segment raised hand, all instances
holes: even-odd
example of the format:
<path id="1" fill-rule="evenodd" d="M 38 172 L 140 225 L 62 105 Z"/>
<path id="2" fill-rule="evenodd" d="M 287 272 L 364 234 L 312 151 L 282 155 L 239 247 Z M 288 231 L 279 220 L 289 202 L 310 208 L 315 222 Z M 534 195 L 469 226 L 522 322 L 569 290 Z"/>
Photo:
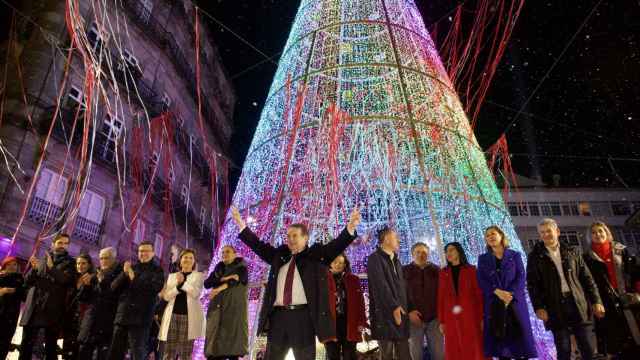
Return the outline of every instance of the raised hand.
<path id="1" fill-rule="evenodd" d="M 125 261 L 125 262 L 123 266 L 123 271 L 127 274 L 131 281 L 132 280 L 133 280 L 135 276 L 135 274 L 132 268 L 131 263 L 130 261 Z"/>
<path id="2" fill-rule="evenodd" d="M 246 226 L 246 224 L 241 215 L 239 211 L 235 206 L 231 206 L 231 210 L 232 218 L 240 230 L 244 229 Z"/>
<path id="3" fill-rule="evenodd" d="M 32 256 L 29 260 L 30 264 L 32 268 L 37 269 L 39 266 L 39 260 L 34 256 Z"/>
<path id="4" fill-rule="evenodd" d="M 361 215 L 358 207 L 354 208 L 350 215 L 349 221 L 347 225 L 347 229 L 350 234 L 355 234 L 356 229 L 359 224 L 360 224 L 361 220 Z"/>
<path id="5" fill-rule="evenodd" d="M 49 269 L 53 268 L 54 264 L 52 259 L 49 253 L 47 251 L 46 256 L 47 268 Z"/>

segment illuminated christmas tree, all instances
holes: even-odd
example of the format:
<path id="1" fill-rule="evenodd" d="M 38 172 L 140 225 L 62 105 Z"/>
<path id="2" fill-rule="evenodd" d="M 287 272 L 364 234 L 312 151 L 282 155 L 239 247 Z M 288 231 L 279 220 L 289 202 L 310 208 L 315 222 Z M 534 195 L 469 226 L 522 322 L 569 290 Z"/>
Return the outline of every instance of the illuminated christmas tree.
<path id="1" fill-rule="evenodd" d="M 485 249 L 483 230 L 494 223 L 503 228 L 510 238 L 514 249 L 522 251 L 509 215 L 465 114 L 413 0 L 303 0 L 281 58 L 232 202 L 254 222 L 249 224 L 264 241 L 279 244 L 284 240 L 286 225 L 302 221 L 310 226 L 312 243 L 336 235 L 346 223 L 349 212 L 354 206 L 361 206 L 363 222 L 359 230 L 362 239 L 347 251 L 357 273 L 364 273 L 363 261 L 376 245 L 373 233 L 384 224 L 394 227 L 402 238 L 401 260 L 410 263 L 410 246 L 416 242 L 425 242 L 431 246 L 432 261 L 440 264 L 443 245 L 454 240 L 463 243 L 472 264 Z M 250 263 L 250 279 L 254 284 L 264 281 L 269 268 L 237 240 L 238 228 L 228 219 L 222 231 L 221 243 L 235 245 Z M 255 325 L 262 294 L 259 287 L 250 290 L 250 319 Z M 548 338 L 537 322 L 534 334 L 539 339 L 541 356 L 548 351 L 543 347 Z"/>

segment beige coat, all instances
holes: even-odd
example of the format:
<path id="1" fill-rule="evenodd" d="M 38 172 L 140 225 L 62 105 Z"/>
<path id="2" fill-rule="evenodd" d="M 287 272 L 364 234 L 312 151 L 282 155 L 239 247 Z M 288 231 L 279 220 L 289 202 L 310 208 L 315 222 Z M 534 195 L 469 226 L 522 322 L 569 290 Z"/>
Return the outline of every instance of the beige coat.
<path id="1" fill-rule="evenodd" d="M 191 340 L 204 337 L 206 325 L 204 313 L 199 299 L 203 288 L 204 278 L 204 273 L 193 271 L 187 278 L 185 282 L 182 286 L 182 290 L 186 292 L 187 296 L 188 320 L 188 339 Z M 163 293 L 163 298 L 168 302 L 163 315 L 158 337 L 160 341 L 166 341 L 176 296 L 180 293 L 177 288 L 176 273 L 171 273 L 168 278 Z"/>

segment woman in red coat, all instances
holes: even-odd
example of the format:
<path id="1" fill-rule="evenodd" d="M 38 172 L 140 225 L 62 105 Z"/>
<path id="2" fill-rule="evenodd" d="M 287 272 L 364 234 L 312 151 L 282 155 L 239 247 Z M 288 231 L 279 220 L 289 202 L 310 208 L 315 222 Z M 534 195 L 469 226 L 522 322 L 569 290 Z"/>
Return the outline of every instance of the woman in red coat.
<path id="1" fill-rule="evenodd" d="M 331 310 L 336 321 L 336 327 L 337 341 L 332 341 L 325 343 L 325 346 L 328 360 L 357 360 L 356 344 L 362 340 L 361 331 L 367 324 L 364 302 L 364 298 L 361 289 L 360 280 L 356 275 L 352 274 L 349 261 L 345 255 L 342 254 L 335 258 L 330 267 L 329 287 L 330 301 L 334 306 Z"/>
<path id="2" fill-rule="evenodd" d="M 459 242 L 453 242 L 444 246 L 448 265 L 439 272 L 438 305 L 438 318 L 441 323 L 441 329 L 445 338 L 445 360 L 479 360 L 484 359 L 482 341 L 482 321 L 483 315 L 482 294 L 477 282 L 476 268 L 468 263 L 466 256 L 462 247 Z"/>

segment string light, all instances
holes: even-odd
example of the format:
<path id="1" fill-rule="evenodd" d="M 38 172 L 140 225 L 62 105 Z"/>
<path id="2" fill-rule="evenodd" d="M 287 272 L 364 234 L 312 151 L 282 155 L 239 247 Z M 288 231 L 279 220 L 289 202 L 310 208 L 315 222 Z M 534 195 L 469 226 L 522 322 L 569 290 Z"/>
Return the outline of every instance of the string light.
<path id="1" fill-rule="evenodd" d="M 427 242 L 432 248 L 431 261 L 443 265 L 443 244 L 459 240 L 473 264 L 485 249 L 483 230 L 490 225 L 499 225 L 511 239 L 517 239 L 512 222 L 456 93 L 413 1 L 399 0 L 303 0 L 293 25 L 260 118 L 233 200 L 245 217 L 250 214 L 255 220 L 254 231 L 265 241 L 275 245 L 283 243 L 287 225 L 302 221 L 310 226 L 310 243 L 323 242 L 339 233 L 346 223 L 352 207 L 360 207 L 363 221 L 359 229 L 360 239 L 346 251 L 357 274 L 365 272 L 366 258 L 376 247 L 375 231 L 386 224 L 395 228 L 402 239 L 400 257 L 404 264 L 410 262 L 410 247 L 416 242 Z M 265 282 L 269 268 L 237 239 L 237 229 L 228 215 L 220 241 L 235 246 L 249 263 L 250 282 Z M 258 287 L 250 292 L 249 311 L 252 357 L 264 341 L 255 338 L 261 295 Z M 550 339 L 539 322 L 534 322 L 540 356 L 553 353 Z M 523 251 L 519 241 L 512 241 L 514 250 Z M 215 254 L 211 270 L 221 258 Z"/>

